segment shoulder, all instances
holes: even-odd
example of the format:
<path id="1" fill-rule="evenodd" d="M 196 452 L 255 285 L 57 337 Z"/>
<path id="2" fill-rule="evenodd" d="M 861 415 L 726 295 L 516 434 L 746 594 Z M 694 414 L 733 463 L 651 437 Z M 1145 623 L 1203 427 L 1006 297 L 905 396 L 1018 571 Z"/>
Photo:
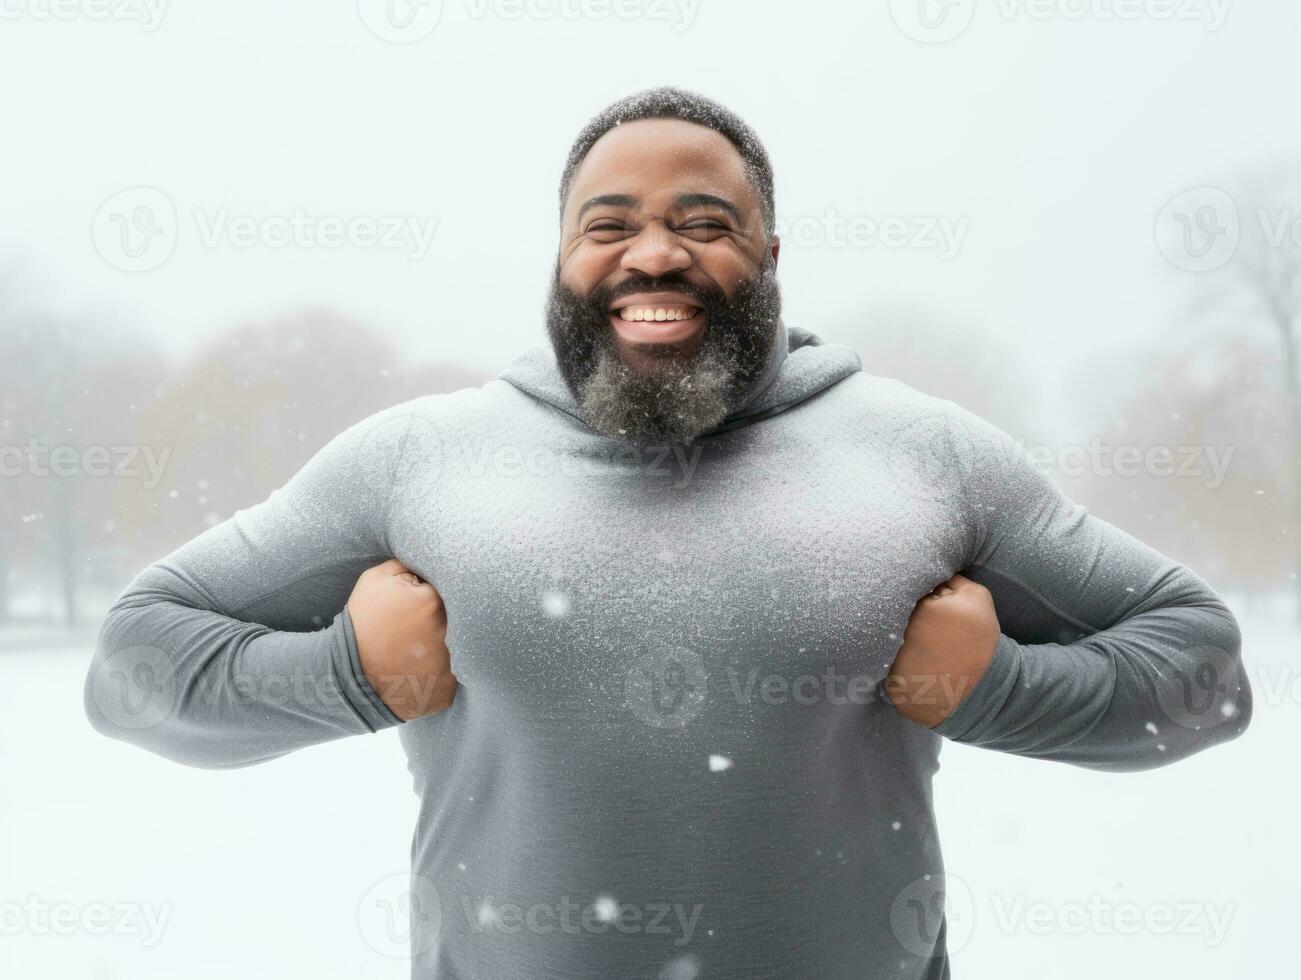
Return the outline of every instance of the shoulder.
<path id="1" fill-rule="evenodd" d="M 847 410 L 855 414 L 877 431 L 892 432 L 920 426 L 939 429 L 970 428 L 974 419 L 978 425 L 980 418 L 952 400 L 926 393 L 898 379 L 859 371 L 835 387 Z"/>

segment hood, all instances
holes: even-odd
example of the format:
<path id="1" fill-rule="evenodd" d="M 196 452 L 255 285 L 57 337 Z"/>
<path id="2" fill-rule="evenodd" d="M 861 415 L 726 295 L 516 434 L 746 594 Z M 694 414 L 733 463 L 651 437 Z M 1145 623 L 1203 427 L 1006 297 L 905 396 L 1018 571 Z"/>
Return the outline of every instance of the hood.
<path id="1" fill-rule="evenodd" d="M 701 437 L 715 435 L 768 418 L 804 401 L 861 369 L 861 359 L 851 348 L 838 344 L 828 344 L 809 331 L 787 326 L 783 320 L 778 320 L 779 341 L 767 366 L 744 399 L 741 407 Z M 499 377 L 526 394 L 582 421 L 577 405 L 556 363 L 554 352 L 548 347 L 535 347 L 522 354 Z"/>

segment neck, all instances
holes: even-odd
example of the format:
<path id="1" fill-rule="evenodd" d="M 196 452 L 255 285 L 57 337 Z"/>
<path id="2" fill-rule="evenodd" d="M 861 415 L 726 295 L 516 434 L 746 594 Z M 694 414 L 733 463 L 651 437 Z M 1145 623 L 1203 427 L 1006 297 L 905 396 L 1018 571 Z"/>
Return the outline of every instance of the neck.
<path id="1" fill-rule="evenodd" d="M 741 391 L 736 401 L 736 405 L 729 414 L 729 418 L 741 413 L 767 390 L 775 380 L 788 353 L 789 343 L 788 331 L 783 319 L 779 317 L 775 327 L 776 339 L 762 369 L 752 382 Z"/>

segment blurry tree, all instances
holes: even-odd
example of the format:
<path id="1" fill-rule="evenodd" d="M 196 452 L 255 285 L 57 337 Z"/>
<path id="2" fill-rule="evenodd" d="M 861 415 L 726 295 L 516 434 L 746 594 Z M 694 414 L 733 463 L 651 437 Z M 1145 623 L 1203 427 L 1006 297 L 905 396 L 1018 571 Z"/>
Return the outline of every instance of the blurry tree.
<path id="1" fill-rule="evenodd" d="M 119 501 L 119 522 L 134 530 L 139 552 L 155 558 L 236 511 L 267 498 L 338 432 L 376 411 L 424 394 L 451 391 L 487 381 L 488 375 L 454 367 L 411 363 L 387 338 L 369 327 L 329 311 L 309 310 L 267 321 L 242 323 L 205 344 L 160 388 L 139 416 L 139 440 L 169 454 L 164 478 L 159 485 Z"/>
<path id="2" fill-rule="evenodd" d="M 0 503 L 0 622 L 10 617 L 15 579 L 29 592 L 55 592 L 67 624 L 83 619 L 83 596 L 89 586 L 106 599 L 135 571 L 237 509 L 264 499 L 333 436 L 370 413 L 424 394 L 483 384 L 486 374 L 437 364 L 411 364 L 388 340 L 367 327 L 329 312 L 309 311 L 265 322 L 242 324 L 212 340 L 177 366 L 169 363 L 151 341 L 95 313 L 58 307 L 57 297 L 29 303 L 17 277 L 0 267 Z"/>
<path id="3" fill-rule="evenodd" d="M 925 393 L 951 400 L 1000 427 L 1019 441 L 1036 444 L 1046 436 L 1039 410 L 1038 374 L 1032 372 L 1016 351 L 989 329 L 979 323 L 965 322 L 913 306 L 884 306 L 863 314 L 838 318 L 823 335 L 825 339 L 848 344 L 860 354 L 866 373 L 898 379 Z"/>
<path id="4" fill-rule="evenodd" d="M 1087 467 L 1066 477 L 1066 489 L 1093 511 L 1219 584 L 1259 591 L 1274 587 L 1286 576 L 1291 560 L 1284 533 L 1288 506 L 1287 447 L 1283 432 L 1288 402 L 1273 368 L 1270 338 L 1229 329 L 1204 307 L 1185 311 L 1162 344 L 1116 352 L 1099 352 L 1081 366 L 1067 391 L 1074 402 L 1089 398 L 1103 377 L 1107 381 L 1106 415 L 1091 420 L 1083 445 Z"/>
<path id="5" fill-rule="evenodd" d="M 1301 167 L 1296 160 L 1287 164 L 1254 173 L 1243 180 L 1237 201 L 1242 236 L 1232 264 L 1247 298 L 1255 303 L 1255 316 L 1274 337 L 1276 370 L 1287 400 L 1284 424 L 1287 452 L 1281 461 L 1291 502 L 1290 515 L 1280 524 L 1288 532 L 1293 558 L 1292 568 L 1297 618 L 1301 623 L 1301 225 Z M 1236 297 L 1229 296 L 1230 307 Z"/>
<path id="6" fill-rule="evenodd" d="M 66 624 L 73 625 L 79 621 L 79 597 L 109 543 L 104 536 L 112 504 L 112 483 L 122 478 L 129 447 L 130 412 L 115 392 L 118 387 L 134 388 L 159 370 L 160 361 L 136 337 L 99 317 L 22 307 L 0 325 L 0 362 L 3 366 L 3 425 L 5 453 L 5 552 L 22 554 L 26 583 L 44 571 L 52 577 Z"/>

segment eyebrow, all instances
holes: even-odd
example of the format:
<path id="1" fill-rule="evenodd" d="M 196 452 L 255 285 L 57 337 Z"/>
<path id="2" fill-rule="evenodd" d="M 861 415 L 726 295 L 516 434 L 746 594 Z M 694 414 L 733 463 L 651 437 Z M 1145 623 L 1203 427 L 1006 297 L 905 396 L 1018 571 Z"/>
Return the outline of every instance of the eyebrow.
<path id="1" fill-rule="evenodd" d="M 684 207 L 692 205 L 711 205 L 729 213 L 739 225 L 742 221 L 740 212 L 735 204 L 725 198 L 716 195 L 704 193 L 686 193 L 674 198 L 673 207 Z M 592 208 L 600 206 L 623 207 L 634 207 L 638 200 L 630 194 L 607 194 L 591 198 L 582 205 L 575 220 L 580 220 L 585 213 Z"/>

